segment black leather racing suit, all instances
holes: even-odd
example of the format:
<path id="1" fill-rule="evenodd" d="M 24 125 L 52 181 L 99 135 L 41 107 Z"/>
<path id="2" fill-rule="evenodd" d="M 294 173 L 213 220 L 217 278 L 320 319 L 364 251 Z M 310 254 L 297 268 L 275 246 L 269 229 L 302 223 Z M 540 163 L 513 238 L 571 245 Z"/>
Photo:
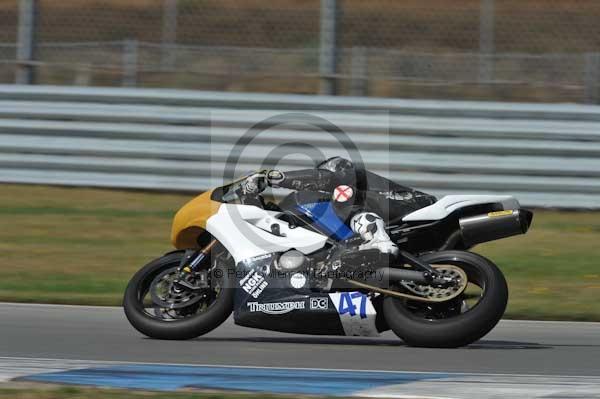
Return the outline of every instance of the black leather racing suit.
<path id="1" fill-rule="evenodd" d="M 263 174 L 254 175 L 248 178 L 245 191 L 257 193 L 265 189 L 266 185 L 300 191 L 315 191 L 330 194 L 337 213 L 354 231 L 362 236 L 365 241 L 364 248 L 378 247 L 382 252 L 393 252 L 397 251 L 385 231 L 385 224 L 398 223 L 402 217 L 411 212 L 434 203 L 437 199 L 432 196 L 395 183 L 371 172 L 360 170 L 345 158 L 335 157 L 322 162 L 317 168 L 284 172 L 277 170 L 271 170 Z"/>

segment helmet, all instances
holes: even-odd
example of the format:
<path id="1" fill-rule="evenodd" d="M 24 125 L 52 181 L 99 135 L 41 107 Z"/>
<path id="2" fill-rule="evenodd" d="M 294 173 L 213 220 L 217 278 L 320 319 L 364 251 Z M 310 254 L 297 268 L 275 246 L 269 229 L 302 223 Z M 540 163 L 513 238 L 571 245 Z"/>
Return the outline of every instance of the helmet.
<path id="1" fill-rule="evenodd" d="M 324 161 L 317 166 L 317 169 L 327 170 L 334 173 L 338 184 L 343 184 L 356 185 L 356 180 L 355 169 L 353 163 L 346 159 L 337 156 L 328 159 Z"/>
<path id="2" fill-rule="evenodd" d="M 323 169 L 328 170 L 332 172 L 344 175 L 347 175 L 353 171 L 354 167 L 351 161 L 337 156 L 328 159 L 324 161 L 317 166 L 318 169 Z"/>

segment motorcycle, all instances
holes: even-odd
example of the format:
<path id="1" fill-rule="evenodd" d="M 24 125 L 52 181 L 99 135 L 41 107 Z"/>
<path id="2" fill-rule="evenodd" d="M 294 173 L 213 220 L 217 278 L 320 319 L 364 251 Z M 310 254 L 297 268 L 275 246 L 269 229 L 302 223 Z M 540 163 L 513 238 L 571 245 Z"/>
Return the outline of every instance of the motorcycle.
<path id="1" fill-rule="evenodd" d="M 521 208 L 518 201 L 510 196 L 482 195 L 448 195 L 422 208 L 407 200 L 407 212 L 386 222 L 387 233 L 400 250 L 397 255 L 382 254 L 378 249 L 359 249 L 362 239 L 354 235 L 337 213 L 332 198 L 323 193 L 299 191 L 290 193 L 279 201 L 267 201 L 260 195 L 253 197 L 244 194 L 243 179 L 201 194 L 181 208 L 174 218 L 171 237 L 175 250 L 151 262 L 136 273 L 128 284 L 123 301 L 125 313 L 129 321 L 139 332 L 153 338 L 179 340 L 195 338 L 214 330 L 233 313 L 236 325 L 284 332 L 323 335 L 373 336 L 390 329 L 408 345 L 424 347 L 459 347 L 475 342 L 492 330 L 504 314 L 508 298 L 508 288 L 502 272 L 490 260 L 468 250 L 477 244 L 526 233 L 532 223 L 533 213 Z M 419 193 L 408 188 L 406 192 Z"/>

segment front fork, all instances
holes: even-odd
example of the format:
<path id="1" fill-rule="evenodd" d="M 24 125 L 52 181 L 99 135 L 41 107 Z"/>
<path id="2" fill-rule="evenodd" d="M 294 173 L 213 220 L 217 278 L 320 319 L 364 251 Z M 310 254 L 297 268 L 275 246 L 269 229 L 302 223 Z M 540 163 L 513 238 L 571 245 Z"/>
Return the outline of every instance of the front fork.
<path id="1" fill-rule="evenodd" d="M 200 266 L 209 255 L 211 250 L 218 241 L 216 239 L 212 239 L 206 246 L 199 250 L 187 250 L 179 266 L 179 277 L 173 282 L 176 287 L 194 291 L 198 291 L 208 286 L 208 270 L 200 270 Z M 188 276 L 193 274 L 197 285 L 190 284 Z"/>
<path id="2" fill-rule="evenodd" d="M 180 271 L 190 273 L 198 271 L 198 267 L 207 256 L 209 255 L 212 248 L 217 242 L 217 239 L 212 239 L 205 247 L 199 250 L 187 250 L 183 259 L 180 264 Z"/>

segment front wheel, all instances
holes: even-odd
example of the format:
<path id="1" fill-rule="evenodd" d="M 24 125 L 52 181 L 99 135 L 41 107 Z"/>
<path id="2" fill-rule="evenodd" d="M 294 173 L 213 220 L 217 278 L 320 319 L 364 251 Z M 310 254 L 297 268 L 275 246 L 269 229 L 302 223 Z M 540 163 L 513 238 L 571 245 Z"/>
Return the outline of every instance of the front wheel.
<path id="1" fill-rule="evenodd" d="M 185 252 L 181 251 L 168 254 L 151 262 L 134 275 L 127 286 L 123 302 L 124 310 L 127 318 L 134 328 L 143 334 L 152 338 L 175 340 L 190 339 L 204 334 L 216 328 L 226 320 L 233 310 L 233 279 L 227 269 L 227 260 L 224 254 L 209 257 L 205 270 L 208 277 L 208 287 L 200 291 L 188 291 L 177 288 L 172 284 L 179 276 L 179 266 Z"/>
<path id="2" fill-rule="evenodd" d="M 384 299 L 383 306 L 384 316 L 392 331 L 409 345 L 421 347 L 451 348 L 465 346 L 478 340 L 492 330 L 504 314 L 508 299 L 508 290 L 505 278 L 497 266 L 487 259 L 475 253 L 460 251 L 443 251 L 424 255 L 420 259 L 432 265 L 450 265 L 462 268 L 468 279 L 468 285 L 462 294 L 446 302 L 436 303 L 417 302 L 388 296 Z M 425 290 L 431 287 L 420 287 Z"/>

